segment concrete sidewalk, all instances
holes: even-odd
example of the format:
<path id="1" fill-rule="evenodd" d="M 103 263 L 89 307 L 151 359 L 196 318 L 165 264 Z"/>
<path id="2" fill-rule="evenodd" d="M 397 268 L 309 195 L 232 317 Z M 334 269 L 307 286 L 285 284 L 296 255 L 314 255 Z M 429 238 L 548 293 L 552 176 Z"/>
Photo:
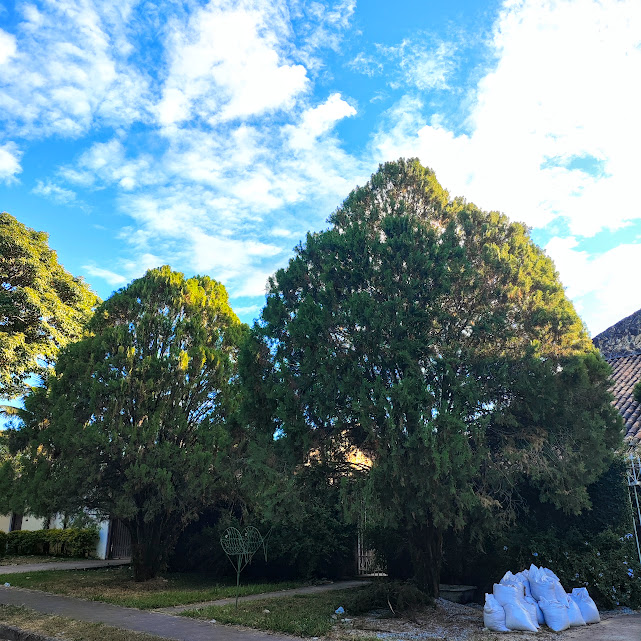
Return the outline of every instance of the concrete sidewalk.
<path id="1" fill-rule="evenodd" d="M 88 622 L 101 623 L 122 629 L 146 633 L 178 641 L 291 641 L 292 637 L 249 630 L 243 630 L 221 625 L 155 612 L 149 612 L 102 603 L 49 594 L 37 591 L 20 588 L 8 588 L 0 586 L 0 604 L 6 604 L 27 607 L 42 613 L 51 614 Z"/>
<path id="2" fill-rule="evenodd" d="M 239 602 L 260 600 L 262 599 L 287 597 L 292 595 L 307 594 L 315 594 L 323 592 L 355 588 L 369 584 L 369 580 L 349 580 L 347 581 L 339 581 L 332 583 L 277 591 L 244 596 L 239 597 Z M 178 614 L 187 610 L 199 609 L 210 606 L 221 606 L 235 604 L 235 597 L 232 597 L 210 601 L 157 609 L 153 611 L 168 614 Z"/>
<path id="3" fill-rule="evenodd" d="M 116 559 L 110 560 L 88 559 L 77 561 L 61 561 L 16 565 L 0 565 L 0 575 L 26 573 L 47 570 L 81 570 L 128 565 L 131 563 L 131 559 Z"/>

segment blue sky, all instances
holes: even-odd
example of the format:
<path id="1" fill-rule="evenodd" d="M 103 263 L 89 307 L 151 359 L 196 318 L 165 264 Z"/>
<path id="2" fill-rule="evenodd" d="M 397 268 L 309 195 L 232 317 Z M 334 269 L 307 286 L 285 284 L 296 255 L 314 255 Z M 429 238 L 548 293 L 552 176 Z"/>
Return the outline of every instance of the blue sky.
<path id="1" fill-rule="evenodd" d="M 416 155 L 451 193 L 529 224 L 534 238 L 555 261 L 568 292 L 593 335 L 641 307 L 641 290 L 636 283 L 640 259 L 641 213 L 637 191 L 641 134 L 638 112 L 641 95 L 641 4 L 638 0 L 436 1 L 339 1 L 261 0 L 200 2 L 49 0 L 42 2 L 5 2 L 0 10 L 0 207 L 31 227 L 46 231 L 67 270 L 86 279 L 102 298 L 150 268 L 165 263 L 188 274 L 207 273 L 225 283 L 240 318 L 251 323 L 262 307 L 267 277 L 286 262 L 307 231 L 324 229 L 328 215 L 384 161 Z"/>

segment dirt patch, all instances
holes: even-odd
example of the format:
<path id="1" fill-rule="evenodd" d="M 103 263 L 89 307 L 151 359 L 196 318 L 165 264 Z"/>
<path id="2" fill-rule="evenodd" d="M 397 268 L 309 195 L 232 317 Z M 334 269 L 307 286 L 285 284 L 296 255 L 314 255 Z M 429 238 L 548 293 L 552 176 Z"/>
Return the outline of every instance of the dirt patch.
<path id="1" fill-rule="evenodd" d="M 337 641 L 423 641 L 561 641 L 567 637 L 569 632 L 556 633 L 543 626 L 537 633 L 523 632 L 497 633 L 486 630 L 483 625 L 483 608 L 478 605 L 460 605 L 441 599 L 437 599 L 434 606 L 423 609 L 403 618 L 376 618 L 372 616 L 348 617 L 336 627 L 328 637 Z M 603 621 L 616 617 L 625 616 L 626 612 L 604 612 L 601 617 Z"/>

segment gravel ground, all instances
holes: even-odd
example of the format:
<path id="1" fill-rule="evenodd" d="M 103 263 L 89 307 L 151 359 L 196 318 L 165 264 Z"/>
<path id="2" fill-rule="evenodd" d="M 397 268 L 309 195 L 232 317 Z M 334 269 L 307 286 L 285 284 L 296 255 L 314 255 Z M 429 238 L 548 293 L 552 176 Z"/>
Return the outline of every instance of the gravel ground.
<path id="1" fill-rule="evenodd" d="M 437 598 L 434 607 L 426 608 L 408 617 L 401 618 L 379 619 L 365 616 L 349 618 L 341 625 L 336 627 L 330 637 L 336 641 L 352 638 L 356 641 L 363 637 L 380 639 L 384 641 L 551 641 L 563 641 L 567 632 L 556 633 L 543 626 L 537 633 L 523 632 L 497 633 L 486 630 L 483 626 L 483 607 L 477 604 L 461 605 Z M 633 611 L 610 611 L 601 613 L 602 620 L 627 615 Z"/>

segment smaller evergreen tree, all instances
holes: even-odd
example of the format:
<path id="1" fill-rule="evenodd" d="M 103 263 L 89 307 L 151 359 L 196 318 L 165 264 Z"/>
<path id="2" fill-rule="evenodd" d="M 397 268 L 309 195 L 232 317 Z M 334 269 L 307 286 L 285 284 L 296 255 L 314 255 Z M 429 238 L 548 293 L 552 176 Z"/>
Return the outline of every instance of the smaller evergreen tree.
<path id="1" fill-rule="evenodd" d="M 11 434 L 14 448 L 24 453 L 19 487 L 30 512 L 37 514 L 70 513 L 86 507 L 105 517 L 121 518 L 131 534 L 135 580 L 154 578 L 184 527 L 198 517 L 201 510 L 224 494 L 234 473 L 231 455 L 236 437 L 233 419 L 235 370 L 238 350 L 245 328 L 230 308 L 224 287 L 206 276 L 189 279 L 165 266 L 150 271 L 113 295 L 99 307 L 83 338 L 62 350 L 48 388 L 36 390 L 26 399 L 25 422 Z"/>

